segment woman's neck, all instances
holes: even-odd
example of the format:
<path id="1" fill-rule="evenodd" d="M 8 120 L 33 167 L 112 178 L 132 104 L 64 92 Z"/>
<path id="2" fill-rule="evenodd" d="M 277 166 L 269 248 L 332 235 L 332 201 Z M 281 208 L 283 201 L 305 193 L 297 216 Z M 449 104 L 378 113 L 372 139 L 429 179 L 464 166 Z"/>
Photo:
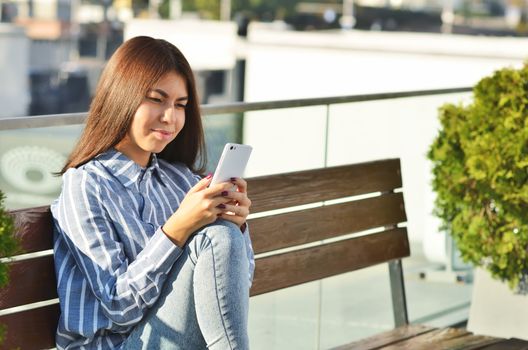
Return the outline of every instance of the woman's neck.
<path id="1" fill-rule="evenodd" d="M 130 159 L 140 166 L 144 168 L 148 166 L 152 153 L 143 150 L 137 147 L 134 147 L 126 142 L 127 141 L 122 141 L 113 148 L 122 153 Z"/>

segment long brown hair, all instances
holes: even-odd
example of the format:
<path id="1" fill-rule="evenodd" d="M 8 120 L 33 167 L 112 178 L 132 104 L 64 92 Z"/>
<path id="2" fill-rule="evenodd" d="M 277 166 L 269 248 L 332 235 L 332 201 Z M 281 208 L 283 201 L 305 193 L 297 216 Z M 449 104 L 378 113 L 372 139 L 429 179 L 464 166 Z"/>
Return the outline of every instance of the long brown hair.
<path id="1" fill-rule="evenodd" d="M 164 159 L 170 162 L 181 162 L 188 166 L 193 172 L 203 174 L 206 163 L 204 136 L 195 81 L 190 65 L 182 53 L 172 44 L 164 40 L 143 36 L 139 36 L 131 39 L 122 44 L 109 60 L 102 74 L 89 110 L 85 128 L 77 144 L 73 150 L 60 174 L 64 173 L 70 168 L 76 168 L 86 163 L 99 154 L 104 152 L 118 144 L 125 136 L 129 129 L 136 111 L 145 97 L 149 89 L 166 73 L 174 71 L 186 81 L 188 97 L 185 112 L 185 125 L 174 140 L 167 145 L 163 151 L 158 154 L 158 158 Z"/>

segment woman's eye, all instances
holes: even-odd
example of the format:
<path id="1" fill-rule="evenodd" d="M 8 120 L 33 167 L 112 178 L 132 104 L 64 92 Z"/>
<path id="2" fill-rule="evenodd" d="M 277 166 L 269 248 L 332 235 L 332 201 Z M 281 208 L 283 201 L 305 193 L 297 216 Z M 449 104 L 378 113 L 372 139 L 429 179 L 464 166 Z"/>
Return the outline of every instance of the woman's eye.
<path id="1" fill-rule="evenodd" d="M 161 103 L 162 101 L 161 99 L 154 97 L 148 97 L 148 99 L 152 101 L 157 103 Z"/>
<path id="2" fill-rule="evenodd" d="M 185 109 L 186 107 L 186 105 L 182 104 L 177 104 L 176 107 L 181 109 Z"/>

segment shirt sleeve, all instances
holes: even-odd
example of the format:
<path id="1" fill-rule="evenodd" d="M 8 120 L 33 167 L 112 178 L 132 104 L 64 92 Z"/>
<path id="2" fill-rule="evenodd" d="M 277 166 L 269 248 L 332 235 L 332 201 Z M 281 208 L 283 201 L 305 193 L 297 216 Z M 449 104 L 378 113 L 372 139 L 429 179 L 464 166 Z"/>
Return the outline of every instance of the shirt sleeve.
<path id="1" fill-rule="evenodd" d="M 164 282 L 171 268 L 183 251 L 172 243 L 159 227 L 144 248 L 133 261 L 129 261 L 123 249 L 123 244 L 115 232 L 112 220 L 101 202 L 99 183 L 87 171 L 79 169 L 71 169 L 63 176 L 63 189 L 58 205 L 59 210 L 56 218 L 59 230 L 74 258 L 77 266 L 81 271 L 94 295 L 101 302 L 102 310 L 108 318 L 118 325 L 123 326 L 137 323 L 143 316 L 148 306 L 152 306 L 159 296 Z"/>

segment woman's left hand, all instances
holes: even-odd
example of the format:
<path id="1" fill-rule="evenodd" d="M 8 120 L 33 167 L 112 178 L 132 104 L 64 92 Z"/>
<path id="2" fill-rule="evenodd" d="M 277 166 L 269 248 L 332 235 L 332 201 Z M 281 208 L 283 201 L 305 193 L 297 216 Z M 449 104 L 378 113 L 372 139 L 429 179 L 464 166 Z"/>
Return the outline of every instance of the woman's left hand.
<path id="1" fill-rule="evenodd" d="M 230 182 L 237 186 L 235 191 L 226 191 L 221 194 L 227 200 L 224 204 L 224 208 L 219 207 L 223 211 L 217 216 L 219 217 L 232 222 L 236 224 L 240 227 L 244 225 L 249 214 L 249 209 L 251 205 L 251 201 L 247 195 L 247 182 L 240 178 L 232 178 Z"/>

